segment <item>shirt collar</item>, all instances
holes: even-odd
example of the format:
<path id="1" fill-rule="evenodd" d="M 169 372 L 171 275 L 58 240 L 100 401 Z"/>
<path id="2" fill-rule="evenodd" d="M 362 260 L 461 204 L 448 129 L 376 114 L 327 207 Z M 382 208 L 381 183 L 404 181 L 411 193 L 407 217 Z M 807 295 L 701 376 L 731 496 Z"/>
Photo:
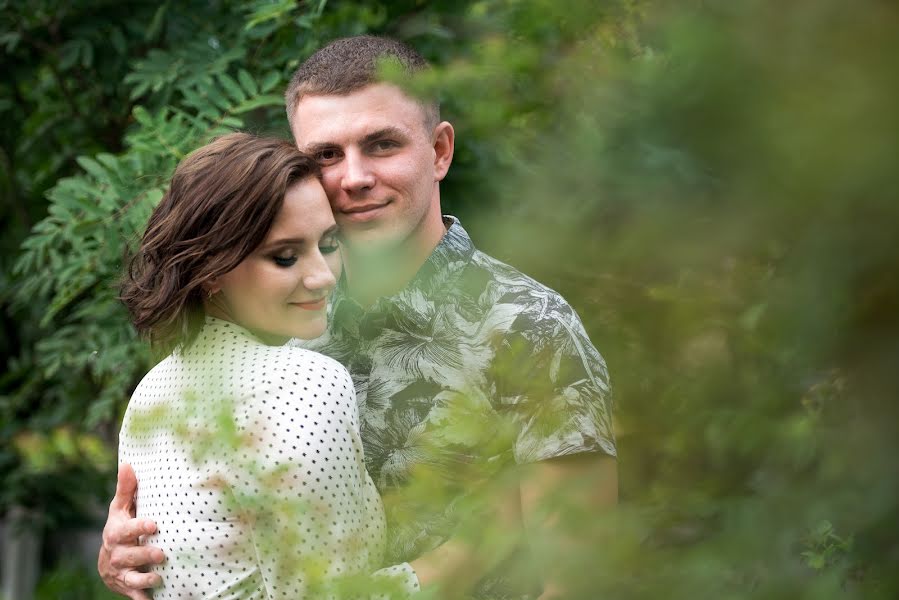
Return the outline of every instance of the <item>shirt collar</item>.
<path id="1" fill-rule="evenodd" d="M 444 272 L 448 269 L 455 271 L 460 270 L 469 262 L 475 250 L 472 240 L 456 217 L 449 215 L 444 215 L 444 223 L 448 229 L 446 233 L 414 277 L 400 293 L 422 288 L 437 274 Z"/>
<path id="2" fill-rule="evenodd" d="M 233 322 L 208 315 L 204 315 L 204 323 L 196 338 L 190 346 L 191 349 L 196 348 L 216 347 L 220 346 L 223 336 L 229 335 L 233 335 L 244 338 L 256 344 L 269 346 L 252 332 L 244 327 Z"/>

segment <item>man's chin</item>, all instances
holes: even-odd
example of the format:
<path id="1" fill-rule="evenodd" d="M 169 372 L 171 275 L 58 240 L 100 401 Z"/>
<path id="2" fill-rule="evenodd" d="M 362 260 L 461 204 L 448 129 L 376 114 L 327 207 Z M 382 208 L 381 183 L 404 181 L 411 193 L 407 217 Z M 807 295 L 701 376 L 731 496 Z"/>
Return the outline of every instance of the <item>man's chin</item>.
<path id="1" fill-rule="evenodd" d="M 401 244 L 402 238 L 397 233 L 382 226 L 362 227 L 341 225 L 342 242 L 348 251 L 361 255 L 370 254 L 379 254 L 396 250 Z"/>

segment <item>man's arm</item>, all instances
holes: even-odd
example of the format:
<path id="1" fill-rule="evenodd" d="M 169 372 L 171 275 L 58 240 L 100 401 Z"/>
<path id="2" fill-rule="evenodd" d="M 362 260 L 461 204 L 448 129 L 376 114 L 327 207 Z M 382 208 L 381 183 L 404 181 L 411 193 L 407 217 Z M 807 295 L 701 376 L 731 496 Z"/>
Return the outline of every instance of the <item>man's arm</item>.
<path id="1" fill-rule="evenodd" d="M 594 520 L 575 530 L 562 517 L 580 514 L 596 520 L 617 504 L 618 490 L 617 463 L 616 458 L 600 453 L 581 453 L 576 455 L 554 458 L 519 467 L 518 485 L 497 485 L 491 495 L 490 512 L 480 518 L 484 528 L 479 539 L 496 542 L 489 547 L 458 535 L 411 562 L 423 590 L 438 588 L 442 597 L 462 597 L 507 557 L 519 539 L 518 532 L 524 533 L 528 539 L 537 564 L 541 565 L 544 590 L 539 600 L 550 600 L 563 597 L 572 590 L 566 583 L 565 569 L 596 549 L 596 534 L 591 530 Z"/>
<path id="2" fill-rule="evenodd" d="M 484 511 L 470 516 L 477 521 L 463 523 L 461 532 L 431 551 L 410 562 L 423 589 L 439 589 L 439 598 L 460 597 L 469 594 L 479 581 L 506 559 L 521 541 L 523 530 L 517 473 L 510 472 L 491 481 L 489 489 L 482 492 L 486 505 Z"/>
<path id="3" fill-rule="evenodd" d="M 582 453 L 537 462 L 523 467 L 521 486 L 521 501 L 522 517 L 532 551 L 543 570 L 544 591 L 538 600 L 548 600 L 565 597 L 573 590 L 567 581 L 566 569 L 583 562 L 583 557 L 596 549 L 597 537 L 590 527 L 597 521 L 583 523 L 581 528 L 574 530 L 570 522 L 566 523 L 565 515 L 584 515 L 598 519 L 617 504 L 618 490 L 617 460 L 609 455 L 594 453 Z"/>
<path id="4" fill-rule="evenodd" d="M 507 476 L 491 482 L 490 490 L 483 493 L 487 503 L 486 510 L 476 516 L 477 523 L 466 523 L 462 525 L 463 532 L 449 539 L 441 545 L 410 562 L 424 590 L 438 590 L 438 598 L 454 598 L 467 596 L 481 579 L 486 576 L 508 557 L 521 540 L 523 531 L 519 487 L 516 478 Z"/>
<path id="5" fill-rule="evenodd" d="M 154 533 L 157 527 L 151 520 L 135 518 L 134 496 L 137 490 L 137 480 L 131 465 L 123 464 L 119 468 L 115 495 L 110 505 L 107 521 L 103 531 L 102 544 L 98 559 L 98 571 L 105 585 L 111 590 L 133 600 L 149 600 L 149 595 L 142 590 L 158 585 L 161 581 L 158 575 L 139 570 L 150 565 L 161 563 L 164 559 L 163 553 L 159 548 L 139 545 L 139 536 Z"/>

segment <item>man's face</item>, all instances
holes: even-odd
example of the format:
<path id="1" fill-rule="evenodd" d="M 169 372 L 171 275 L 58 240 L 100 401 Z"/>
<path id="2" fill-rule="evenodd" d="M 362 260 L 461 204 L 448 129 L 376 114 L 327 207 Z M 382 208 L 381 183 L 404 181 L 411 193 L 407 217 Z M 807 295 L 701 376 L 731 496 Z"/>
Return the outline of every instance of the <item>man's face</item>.
<path id="1" fill-rule="evenodd" d="M 426 129 L 424 109 L 395 86 L 387 84 L 373 84 L 347 95 L 306 95 L 299 101 L 293 121 L 293 134 L 299 148 L 314 157 L 322 167 L 322 182 L 343 237 L 349 249 L 377 250 L 417 243 L 426 229 L 425 224 L 440 219 L 438 183 L 446 174 L 452 154 L 452 127 L 443 122 L 433 131 Z M 445 129 L 449 128 L 448 157 Z"/>

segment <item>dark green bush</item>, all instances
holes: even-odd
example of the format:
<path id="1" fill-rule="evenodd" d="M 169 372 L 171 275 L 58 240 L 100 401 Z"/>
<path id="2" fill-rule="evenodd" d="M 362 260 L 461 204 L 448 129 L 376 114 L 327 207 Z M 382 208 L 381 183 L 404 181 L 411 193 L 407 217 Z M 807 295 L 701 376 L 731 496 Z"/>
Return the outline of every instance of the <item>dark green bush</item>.
<path id="1" fill-rule="evenodd" d="M 893 598 L 899 589 L 892 567 L 899 558 L 896 445 L 899 278 L 897 176 L 898 9 L 886 1 L 709 2 L 496 0 L 483 2 L 221 2 L 137 3 L 127 10 L 44 2 L 39 9 L 9 4 L 0 23 L 5 81 L 0 88 L 0 113 L 11 126 L 3 135 L 4 245 L 0 291 L 4 318 L 0 478 L 20 489 L 39 489 L 12 442 L 24 433 L 99 429 L 109 442 L 128 393 L 152 359 L 128 328 L 114 294 L 123 248 L 139 232 L 178 158 L 215 134 L 235 127 L 287 135 L 280 94 L 292 69 L 322 42 L 338 35 L 373 32 L 401 37 L 421 49 L 439 67 L 421 86 L 437 89 L 459 138 L 456 161 L 444 188 L 445 209 L 460 215 L 480 246 L 562 292 L 578 310 L 611 370 L 618 422 L 622 507 L 613 514 L 568 514 L 566 519 L 597 548 L 569 566 L 580 597 Z M 51 496 L 22 494 L 3 502 L 38 502 Z M 22 241 L 14 266 L 8 253 Z"/>

